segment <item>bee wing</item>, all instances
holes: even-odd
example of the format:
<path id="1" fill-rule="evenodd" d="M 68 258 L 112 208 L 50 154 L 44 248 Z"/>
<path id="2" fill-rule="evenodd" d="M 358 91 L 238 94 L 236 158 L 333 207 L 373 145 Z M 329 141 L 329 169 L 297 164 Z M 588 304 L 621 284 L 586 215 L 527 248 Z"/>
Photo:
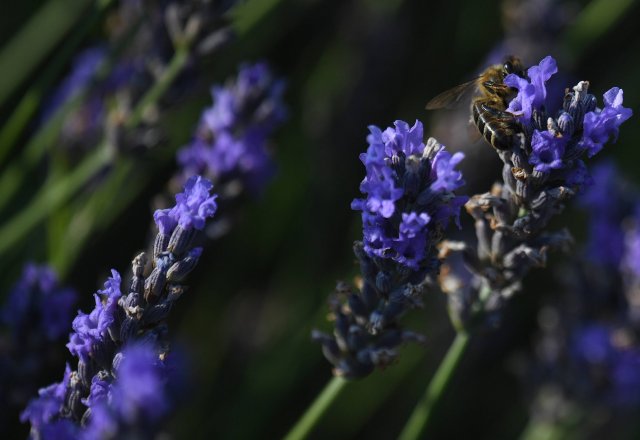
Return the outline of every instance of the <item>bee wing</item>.
<path id="1" fill-rule="evenodd" d="M 445 108 L 448 109 L 453 109 L 457 107 L 466 100 L 465 98 L 470 97 L 471 94 L 477 90 L 477 78 L 468 82 L 461 84 L 442 93 L 436 96 L 426 104 L 426 110 L 432 110 Z"/>

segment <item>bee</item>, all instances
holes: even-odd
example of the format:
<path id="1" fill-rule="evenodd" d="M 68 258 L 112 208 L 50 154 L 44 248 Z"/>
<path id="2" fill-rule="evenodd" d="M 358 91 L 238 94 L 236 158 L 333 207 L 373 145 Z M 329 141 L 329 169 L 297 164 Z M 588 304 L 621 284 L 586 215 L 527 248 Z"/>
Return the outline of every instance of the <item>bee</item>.
<path id="1" fill-rule="evenodd" d="M 443 108 L 451 108 L 462 101 L 464 96 L 474 91 L 479 93 L 472 100 L 471 106 L 472 120 L 481 134 L 490 145 L 500 150 L 510 149 L 513 144 L 514 138 L 520 130 L 514 115 L 506 111 L 510 100 L 514 97 L 517 91 L 503 83 L 504 77 L 512 72 L 525 79 L 525 73 L 521 62 L 518 57 L 508 56 L 503 64 L 496 64 L 489 67 L 475 79 L 455 87 L 438 95 L 428 102 L 426 106 L 427 110 Z"/>

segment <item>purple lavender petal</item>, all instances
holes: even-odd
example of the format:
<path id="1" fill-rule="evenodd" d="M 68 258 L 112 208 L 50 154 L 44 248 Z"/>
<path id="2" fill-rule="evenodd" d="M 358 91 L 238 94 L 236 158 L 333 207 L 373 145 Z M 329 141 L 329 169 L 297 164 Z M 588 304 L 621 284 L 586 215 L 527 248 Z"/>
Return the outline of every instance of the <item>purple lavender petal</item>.
<path id="1" fill-rule="evenodd" d="M 436 155 L 433 161 L 432 172 L 436 179 L 431 185 L 431 189 L 435 191 L 453 191 L 459 188 L 465 184 L 461 171 L 454 169 L 465 157 L 463 153 L 458 152 L 453 155 L 445 150 L 441 150 Z"/>
<path id="2" fill-rule="evenodd" d="M 547 55 L 539 64 L 528 69 L 529 80 L 524 79 L 514 74 L 507 75 L 504 80 L 504 84 L 517 89 L 519 94 L 511 101 L 507 110 L 508 111 L 518 116 L 520 120 L 526 123 L 530 120 L 534 109 L 540 109 L 545 103 L 547 93 L 546 86 L 546 82 L 551 76 L 557 72 L 557 65 L 555 60 L 551 57 Z"/>
<path id="3" fill-rule="evenodd" d="M 614 142 L 616 141 L 619 133 L 619 126 L 632 116 L 632 110 L 623 106 L 623 91 L 615 86 L 604 94 L 605 107 L 601 110 L 589 112 L 584 116 L 583 127 L 583 137 L 580 143 L 582 147 L 586 149 L 589 157 L 592 157 L 602 149 L 604 144 L 610 139 Z"/>
<path id="4" fill-rule="evenodd" d="M 70 352 L 84 361 L 87 362 L 92 354 L 93 345 L 101 342 L 106 335 L 108 328 L 113 324 L 117 310 L 117 306 L 118 300 L 121 296 L 120 285 L 121 279 L 118 271 L 112 270 L 112 277 L 105 282 L 105 288 L 94 295 L 95 303 L 95 307 L 88 315 L 78 311 L 78 316 L 74 319 L 72 324 L 73 332 L 67 345 Z M 101 295 L 105 297 L 103 302 Z"/>
<path id="5" fill-rule="evenodd" d="M 537 171 L 546 172 L 564 167 L 563 157 L 565 152 L 566 138 L 554 134 L 548 131 L 542 131 L 534 130 L 531 143 L 532 148 L 532 152 L 529 160 L 530 164 L 534 165 Z"/>
<path id="6" fill-rule="evenodd" d="M 40 389 L 38 393 L 40 397 L 31 400 L 24 411 L 20 414 L 20 420 L 23 422 L 29 421 L 34 428 L 38 429 L 48 424 L 60 411 L 64 402 L 71 374 L 70 366 L 67 363 L 62 382 L 53 384 L 45 388 Z"/>
<path id="7" fill-rule="evenodd" d="M 158 210 L 154 213 L 154 219 L 161 233 L 166 235 L 170 234 L 178 224 L 184 229 L 202 229 L 207 218 L 213 217 L 217 209 L 217 204 L 214 202 L 218 195 L 210 195 L 210 190 L 214 187 L 211 182 L 199 176 L 193 176 L 187 180 L 184 188 L 184 192 L 177 194 L 175 198 L 177 203 L 173 208 Z"/>

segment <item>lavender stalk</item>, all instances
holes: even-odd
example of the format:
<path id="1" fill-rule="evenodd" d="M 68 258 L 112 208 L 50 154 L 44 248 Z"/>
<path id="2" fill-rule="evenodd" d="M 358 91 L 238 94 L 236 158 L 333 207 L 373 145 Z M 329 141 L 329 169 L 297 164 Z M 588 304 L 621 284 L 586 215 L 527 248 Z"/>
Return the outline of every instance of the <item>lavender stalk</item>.
<path id="1" fill-rule="evenodd" d="M 84 184 L 113 159 L 115 150 L 153 145 L 159 136 L 147 136 L 159 127 L 157 117 L 161 108 L 157 102 L 186 68 L 189 61 L 212 52 L 230 39 L 231 33 L 228 26 L 208 28 L 219 18 L 221 11 L 209 4 L 196 1 L 185 4 L 171 3 L 159 6 L 150 16 L 136 3 L 123 4 L 123 22 L 135 27 L 130 17 L 144 17 L 146 27 L 135 34 L 142 39 L 131 46 L 138 50 L 132 56 L 136 66 L 144 66 L 138 74 L 147 79 L 139 82 L 147 85 L 149 77 L 156 77 L 153 86 L 147 90 L 141 89 L 139 84 L 129 78 L 116 100 L 118 105 L 105 117 L 105 124 L 98 129 L 100 141 L 96 149 L 88 154 L 74 172 L 56 179 L 36 196 L 20 215 L 9 219 L 0 227 L 0 238 L 4 239 L 0 248 L 1 255 L 39 223 L 58 206 L 71 198 Z M 95 123 L 95 110 L 89 106 L 87 114 L 79 112 L 80 124 L 88 117 L 90 122 Z M 144 61 L 149 59 L 152 53 L 155 67 L 153 72 L 148 71 Z M 18 190 L 15 182 L 8 178 L 11 192 Z M 13 177 L 20 178 L 21 174 L 17 172 Z M 163 34 L 166 38 L 154 39 Z M 95 130 L 88 130 L 93 137 Z M 89 128 L 95 128 L 93 123 Z"/>
<path id="2" fill-rule="evenodd" d="M 464 184 L 462 174 L 455 168 L 464 157 L 461 153 L 451 154 L 432 137 L 424 144 L 422 123 L 418 121 L 412 126 L 402 120 L 383 131 L 375 126 L 369 126 L 368 149 L 360 158 L 368 172 L 359 189 L 367 197 L 353 200 L 352 208 L 362 212 L 363 230 L 363 241 L 354 243 L 354 252 L 360 263 L 361 279 L 355 287 L 341 282 L 329 302 L 335 325 L 333 336 L 316 330 L 311 337 L 322 344 L 323 353 L 333 366 L 333 373 L 337 378 L 356 379 L 366 377 L 377 368 L 385 368 L 397 360 L 399 346 L 407 342 L 424 342 L 424 336 L 402 328 L 400 318 L 410 310 L 422 306 L 421 297 L 433 280 L 440 266 L 437 245 L 442 240 L 445 229 L 452 220 L 458 222 L 459 210 L 468 198 L 454 195 L 454 191 Z M 331 396 L 326 399 L 319 398 L 288 434 L 288 439 L 304 438 L 311 431 L 333 399 L 347 382 L 333 378 L 321 396 Z"/>
<path id="3" fill-rule="evenodd" d="M 613 88 L 605 92 L 603 109 L 596 107 L 596 98 L 588 92 L 589 82 L 582 81 L 572 89 L 567 89 L 562 107 L 554 117 L 548 113 L 546 82 L 557 70 L 555 59 L 546 56 L 537 66 L 530 67 L 526 78 L 512 74 L 505 76 L 504 83 L 518 92 L 506 110 L 514 116 L 520 130 L 510 149 L 496 151 L 503 162 L 502 181 L 495 184 L 491 192 L 473 196 L 465 207 L 475 221 L 477 242 L 475 246 L 462 242 L 444 242 L 442 250 L 445 257 L 458 252 L 462 254 L 465 268 L 448 266 L 440 279 L 443 290 L 448 293 L 451 318 L 455 326 L 463 335 L 485 325 L 497 325 L 506 300 L 522 289 L 522 281 L 532 268 L 545 266 L 547 253 L 552 250 L 567 248 L 573 240 L 567 230 L 553 232 L 546 230 L 550 220 L 564 209 L 565 204 L 590 185 L 592 180 L 581 157 L 585 154 L 590 157 L 598 153 L 607 141 L 617 139 L 619 126 L 631 116 L 631 110 L 622 106 L 622 89 Z M 443 386 L 437 395 L 430 394 L 429 388 L 400 436 L 405 440 L 419 438 L 428 422 L 432 406 L 436 404 L 443 391 Z M 453 374 L 453 368 L 447 368 L 447 375 Z"/>
<path id="4" fill-rule="evenodd" d="M 423 144 L 423 126 L 417 120 L 412 128 L 406 122 L 396 121 L 395 128 L 387 128 L 384 132 L 374 126 L 370 127 L 368 152 L 360 156 L 368 172 L 360 187 L 366 198 L 353 200 L 352 208 L 362 211 L 363 229 L 363 242 L 354 243 L 354 252 L 360 263 L 361 282 L 355 288 L 341 283 L 330 300 L 330 306 L 336 322 L 336 328 L 333 336 L 314 331 L 313 338 L 321 342 L 325 356 L 334 365 L 334 375 L 352 379 L 367 376 L 377 367 L 386 367 L 398 358 L 397 348 L 404 342 L 423 342 L 423 336 L 401 328 L 399 320 L 408 310 L 422 306 L 421 297 L 432 277 L 436 276 L 440 264 L 436 247 L 443 237 L 444 231 L 451 220 L 458 221 L 459 209 L 468 198 L 456 195 L 452 192 L 464 184 L 461 173 L 454 168 L 463 158 L 461 152 L 451 156 L 433 137 Z"/>
<path id="5" fill-rule="evenodd" d="M 218 237 L 230 229 L 230 219 L 239 201 L 245 198 L 260 195 L 274 175 L 275 167 L 272 151 L 273 134 L 286 118 L 286 107 L 282 100 L 284 81 L 275 78 L 266 63 L 261 62 L 254 64 L 242 64 L 237 76 L 227 80 L 224 85 L 217 85 L 212 88 L 213 105 L 204 109 L 190 142 L 179 150 L 176 157 L 180 169 L 168 184 L 172 192 L 181 187 L 189 176 L 199 174 L 211 180 L 216 187 L 219 198 L 216 202 L 224 207 L 225 216 L 217 218 L 207 226 L 207 235 L 212 238 Z M 128 200 L 136 194 L 131 190 L 118 199 L 120 203 L 104 212 L 99 211 L 105 197 L 109 196 L 109 188 L 105 187 L 93 194 L 75 217 L 81 220 L 68 229 L 63 241 L 67 245 L 58 248 L 54 260 L 63 272 L 72 264 L 84 240 L 95 225 L 107 223 L 126 207 Z"/>
<path id="6" fill-rule="evenodd" d="M 176 176 L 175 181 L 183 181 L 187 175 L 200 174 L 212 180 L 217 186 L 221 199 L 233 199 L 243 194 L 252 195 L 260 194 L 274 174 L 275 167 L 269 147 L 270 140 L 275 130 L 286 120 L 287 112 L 282 100 L 285 87 L 284 80 L 276 79 L 265 62 L 240 65 L 237 76 L 228 80 L 225 84 L 212 87 L 213 106 L 204 109 L 192 140 L 177 152 L 177 158 L 180 168 L 180 175 Z"/>
<path id="7" fill-rule="evenodd" d="M 170 408 L 166 385 L 169 378 L 167 359 L 169 355 L 168 330 L 165 322 L 175 302 L 186 290 L 185 279 L 197 264 L 203 248 L 194 246 L 198 233 L 204 228 L 206 220 L 214 215 L 217 208 L 214 196 L 209 195 L 212 183 L 196 175 L 187 181 L 184 191 L 176 196 L 176 204 L 173 208 L 155 211 L 154 219 L 158 227 L 149 268 L 146 253 L 139 254 L 133 261 L 130 281 L 123 293 L 120 274 L 113 270 L 103 289 L 94 294 L 96 305 L 90 314 L 79 313 L 73 322 L 73 332 L 67 345 L 71 353 L 79 359 L 73 371 L 68 365 L 62 382 L 40 390 L 40 397 L 30 403 L 21 416 L 21 421 L 30 421 L 32 438 L 45 438 L 52 435 L 63 435 L 72 438 L 118 438 L 129 435 L 151 438 L 159 429 Z"/>

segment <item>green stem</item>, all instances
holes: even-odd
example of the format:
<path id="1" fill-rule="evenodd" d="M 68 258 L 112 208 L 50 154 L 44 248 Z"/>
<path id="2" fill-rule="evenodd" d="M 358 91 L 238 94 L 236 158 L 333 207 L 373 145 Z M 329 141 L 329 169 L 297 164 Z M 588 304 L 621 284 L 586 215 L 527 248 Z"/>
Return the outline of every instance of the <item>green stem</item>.
<path id="1" fill-rule="evenodd" d="M 561 418 L 552 420 L 547 420 L 536 418 L 530 418 L 527 424 L 520 435 L 518 440 L 567 440 L 585 438 L 585 432 L 594 432 L 595 425 L 590 424 L 588 413 L 583 412 L 578 406 L 568 405 Z"/>
<path id="2" fill-rule="evenodd" d="M 593 46 L 594 42 L 602 38 L 604 34 L 614 27 L 617 21 L 620 20 L 634 3 L 634 0 L 592 0 L 581 12 L 571 26 L 567 28 L 564 38 L 564 43 L 568 49 L 567 53 L 575 59 L 579 59 L 589 47 Z"/>
<path id="3" fill-rule="evenodd" d="M 50 147 L 54 144 L 67 117 L 82 104 L 94 83 L 105 78 L 114 66 L 118 57 L 125 48 L 128 42 L 135 36 L 142 21 L 138 19 L 117 44 L 111 56 L 103 62 L 92 79 L 91 83 L 79 88 L 74 95 L 65 102 L 54 113 L 33 135 L 22 149 L 20 155 L 7 165 L 0 176 L 0 212 L 12 200 L 16 193 L 22 186 L 25 179 L 29 176 L 33 169 L 41 160 Z M 109 0 L 102 0 L 106 3 Z"/>
<path id="4" fill-rule="evenodd" d="M 0 54 L 0 101 L 1 107 L 11 95 L 34 70 L 51 50 L 58 44 L 85 12 L 92 2 L 85 0 L 48 0 L 32 17 L 16 36 L 7 43 Z"/>
<path id="5" fill-rule="evenodd" d="M 325 387 L 312 404 L 285 437 L 284 440 L 298 440 L 307 438 L 312 430 L 317 424 L 326 411 L 335 400 L 340 393 L 349 382 L 341 377 L 334 377 Z"/>
<path id="6" fill-rule="evenodd" d="M 399 440 L 412 440 L 419 439 L 427 425 L 433 412 L 434 408 L 442 396 L 468 344 L 469 338 L 467 332 L 458 332 L 446 355 L 442 361 L 426 390 L 421 400 L 415 408 L 399 437 Z"/>
<path id="7" fill-rule="evenodd" d="M 2 163 L 10 151 L 13 145 L 38 109 L 44 94 L 59 75 L 91 29 L 96 25 L 108 7 L 115 0 L 103 0 L 98 2 L 90 17 L 81 23 L 70 38 L 65 42 L 64 46 L 55 56 L 46 68 L 36 84 L 30 87 L 17 104 L 0 132 L 0 163 Z"/>
<path id="8" fill-rule="evenodd" d="M 48 261 L 55 268 L 58 275 L 61 279 L 65 278 L 90 235 L 101 229 L 119 215 L 141 191 L 144 186 L 140 183 L 134 186 L 129 183 L 135 168 L 136 161 L 127 158 L 121 160 L 119 166 L 114 169 L 100 187 L 76 201 L 72 221 L 68 223 L 64 232 L 55 237 L 55 243 L 51 246 Z M 140 173 L 138 179 L 149 180 L 149 173 Z M 113 194 L 120 194 L 116 199 Z M 126 186 L 129 190 L 123 191 Z"/>
<path id="9" fill-rule="evenodd" d="M 110 150 L 107 145 L 102 145 L 87 158 L 82 163 L 63 179 L 44 187 L 30 203 L 16 215 L 0 227 L 0 255 L 14 246 L 30 232 L 32 228 L 43 220 L 54 210 L 74 195 L 99 170 L 111 160 Z"/>
<path id="10" fill-rule="evenodd" d="M 26 208 L 6 222 L 0 228 L 0 254 L 4 253 L 17 243 L 51 212 L 66 202 L 101 168 L 109 162 L 110 156 L 105 140 L 96 151 L 82 162 L 74 172 L 42 189 Z M 141 99 L 134 109 L 132 117 L 127 124 L 127 128 L 133 128 L 141 122 L 145 111 L 161 97 L 186 64 L 188 60 L 188 44 L 177 49 L 167 68 L 161 77 Z"/>
<path id="11" fill-rule="evenodd" d="M 177 48 L 172 59 L 156 83 L 146 93 L 140 100 L 132 112 L 132 114 L 126 123 L 126 127 L 131 128 L 137 126 L 142 120 L 147 109 L 159 99 L 165 92 L 185 66 L 189 59 L 189 45 L 186 44 Z"/>
<path id="12" fill-rule="evenodd" d="M 521 434 L 519 438 L 521 440 L 559 440 L 566 439 L 566 432 L 559 426 L 551 423 L 537 422 L 530 422 Z"/>

